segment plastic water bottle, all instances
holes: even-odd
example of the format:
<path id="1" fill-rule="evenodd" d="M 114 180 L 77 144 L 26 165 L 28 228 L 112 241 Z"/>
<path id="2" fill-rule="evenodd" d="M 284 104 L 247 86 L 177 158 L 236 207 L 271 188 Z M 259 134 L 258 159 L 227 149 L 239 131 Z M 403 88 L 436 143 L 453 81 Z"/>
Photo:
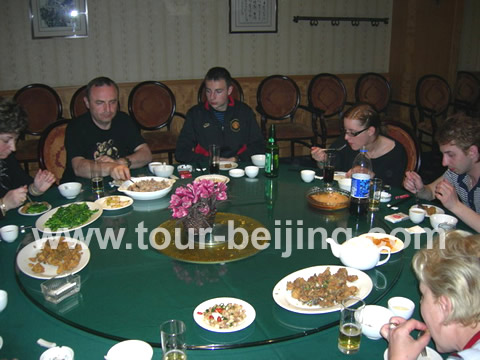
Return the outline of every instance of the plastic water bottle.
<path id="1" fill-rule="evenodd" d="M 370 181 L 372 169 L 372 165 L 370 160 L 367 156 L 367 150 L 363 147 L 355 158 L 352 165 L 352 179 L 350 199 L 350 206 L 349 210 L 352 215 L 362 215 L 367 213 L 369 200 L 368 198 L 369 194 Z"/>

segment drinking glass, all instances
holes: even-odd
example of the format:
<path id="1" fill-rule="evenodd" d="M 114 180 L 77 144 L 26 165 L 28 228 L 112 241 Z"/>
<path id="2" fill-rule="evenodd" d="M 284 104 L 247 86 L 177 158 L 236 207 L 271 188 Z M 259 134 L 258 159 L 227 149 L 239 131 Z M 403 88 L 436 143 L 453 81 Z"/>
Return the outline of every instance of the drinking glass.
<path id="1" fill-rule="evenodd" d="M 94 160 L 91 164 L 91 185 L 93 194 L 98 198 L 102 197 L 104 193 L 104 184 L 102 172 L 101 163 L 96 160 Z"/>
<path id="2" fill-rule="evenodd" d="M 335 156 L 336 156 L 335 152 L 331 152 L 327 151 L 325 154 L 324 164 L 323 171 L 323 180 L 326 186 L 332 186 L 334 179 L 334 173 L 335 169 L 334 165 L 335 161 Z"/>
<path id="3" fill-rule="evenodd" d="M 179 320 L 172 319 L 165 322 L 161 324 L 160 328 L 161 332 L 161 343 L 163 354 L 163 360 L 187 360 L 186 351 L 186 344 L 185 340 L 186 332 L 186 327 L 183 321 Z"/>
<path id="4" fill-rule="evenodd" d="M 338 343 L 338 347 L 341 352 L 347 354 L 353 354 L 359 351 L 362 333 L 361 329 L 362 317 L 362 312 L 365 307 L 365 304 L 363 300 L 354 296 L 342 300 L 341 306 L 339 330 Z"/>
<path id="5" fill-rule="evenodd" d="M 215 144 L 210 144 L 209 147 L 209 170 L 210 174 L 218 174 L 219 172 L 220 151 L 220 146 Z"/>
<path id="6" fill-rule="evenodd" d="M 383 183 L 381 179 L 377 178 L 375 178 L 370 181 L 369 200 L 369 210 L 371 211 L 375 211 L 379 210 L 379 206 L 380 202 Z"/>

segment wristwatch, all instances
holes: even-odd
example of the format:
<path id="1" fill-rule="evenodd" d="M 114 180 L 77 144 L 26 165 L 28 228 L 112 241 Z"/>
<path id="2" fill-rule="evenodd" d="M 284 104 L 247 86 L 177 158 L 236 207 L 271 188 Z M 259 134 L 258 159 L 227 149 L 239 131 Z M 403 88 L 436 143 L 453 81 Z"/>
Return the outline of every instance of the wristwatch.
<path id="1" fill-rule="evenodd" d="M 131 160 L 127 157 L 124 157 L 125 163 L 126 161 L 126 165 L 129 169 L 130 168 L 132 163 L 131 164 Z"/>

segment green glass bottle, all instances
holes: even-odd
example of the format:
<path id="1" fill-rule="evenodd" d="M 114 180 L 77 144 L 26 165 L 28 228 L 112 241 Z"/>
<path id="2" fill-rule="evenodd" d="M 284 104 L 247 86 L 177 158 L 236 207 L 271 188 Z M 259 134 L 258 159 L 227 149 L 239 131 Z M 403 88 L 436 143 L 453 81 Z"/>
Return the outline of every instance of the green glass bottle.
<path id="1" fill-rule="evenodd" d="M 265 168 L 265 175 L 272 178 L 278 176 L 279 166 L 279 147 L 276 142 L 275 135 L 275 125 L 271 124 L 269 137 L 266 145 Z"/>

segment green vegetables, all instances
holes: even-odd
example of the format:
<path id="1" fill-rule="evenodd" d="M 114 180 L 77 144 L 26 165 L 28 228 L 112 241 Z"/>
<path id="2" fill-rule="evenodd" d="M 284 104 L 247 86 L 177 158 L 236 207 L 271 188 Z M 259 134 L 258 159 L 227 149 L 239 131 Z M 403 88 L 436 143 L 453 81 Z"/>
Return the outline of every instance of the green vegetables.
<path id="1" fill-rule="evenodd" d="M 28 203 L 22 208 L 23 213 L 30 214 L 36 214 L 41 213 L 47 210 L 48 210 L 48 203 L 44 202 L 31 202 L 33 203 Z"/>
<path id="2" fill-rule="evenodd" d="M 54 215 L 53 215 L 45 222 L 44 227 L 52 231 L 56 231 L 59 229 L 67 228 L 68 229 L 78 226 L 82 225 L 87 222 L 94 213 L 98 211 L 98 209 L 90 210 L 86 203 L 79 204 L 72 204 L 68 206 L 64 207 L 60 207 Z"/>

